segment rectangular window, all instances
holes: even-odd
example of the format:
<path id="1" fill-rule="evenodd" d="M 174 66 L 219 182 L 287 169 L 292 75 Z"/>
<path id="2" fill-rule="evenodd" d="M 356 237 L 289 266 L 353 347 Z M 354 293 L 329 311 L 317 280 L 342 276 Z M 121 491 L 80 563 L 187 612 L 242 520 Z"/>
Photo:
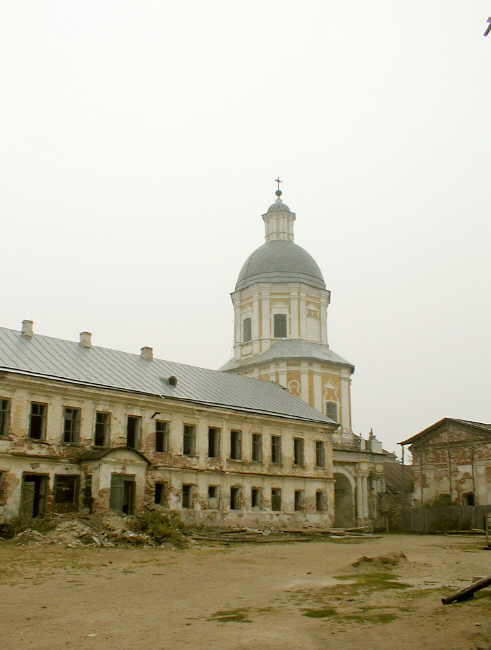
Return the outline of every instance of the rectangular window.
<path id="1" fill-rule="evenodd" d="M 251 508 L 256 509 L 261 509 L 262 505 L 262 492 L 260 488 L 253 487 L 252 489 L 251 487 Z"/>
<path id="2" fill-rule="evenodd" d="M 55 475 L 54 488 L 54 495 L 55 511 L 59 513 L 68 512 L 72 512 L 78 510 L 78 493 L 79 477 L 73 476 Z"/>
<path id="3" fill-rule="evenodd" d="M 156 420 L 155 425 L 155 452 L 168 452 L 168 422 Z"/>
<path id="4" fill-rule="evenodd" d="M 208 428 L 208 458 L 215 458 L 219 457 L 220 453 L 220 429 L 212 427 Z"/>
<path id="5" fill-rule="evenodd" d="M 185 424 L 183 428 L 183 455 L 190 456 L 195 456 L 195 429 L 194 425 L 189 425 Z"/>
<path id="6" fill-rule="evenodd" d="M 167 488 L 165 482 L 156 482 L 154 488 L 155 488 L 154 495 L 154 503 L 162 506 L 166 505 L 167 499 Z"/>
<path id="7" fill-rule="evenodd" d="M 338 406 L 336 402 L 331 401 L 327 401 L 326 404 L 326 413 L 327 417 L 328 417 L 335 422 L 338 422 Z"/>
<path id="8" fill-rule="evenodd" d="M 271 438 L 271 462 L 274 464 L 281 464 L 281 437 L 274 435 Z"/>
<path id="9" fill-rule="evenodd" d="M 47 405 L 33 402 L 31 404 L 31 408 L 29 428 L 29 437 L 33 439 L 41 440 L 45 438 L 46 428 Z"/>
<path id="10" fill-rule="evenodd" d="M 210 509 L 214 509 L 218 508 L 218 486 L 214 485 L 209 485 L 208 488 L 208 508 Z"/>
<path id="11" fill-rule="evenodd" d="M 96 416 L 94 438 L 94 445 L 101 447 L 109 447 L 109 436 L 110 418 L 110 414 L 106 412 L 96 412 Z"/>
<path id="12" fill-rule="evenodd" d="M 272 488 L 271 491 L 271 509 L 274 511 L 281 511 L 281 489 L 277 488 Z"/>
<path id="13" fill-rule="evenodd" d="M 79 441 L 80 425 L 80 409 L 76 408 L 66 407 L 64 410 L 64 417 L 63 440 L 64 443 L 73 443 Z"/>
<path id="14" fill-rule="evenodd" d="M 10 400 L 4 399 L 0 399 L 0 436 L 4 436 L 8 435 L 9 431 L 10 405 Z"/>
<path id="15" fill-rule="evenodd" d="M 303 497 L 304 493 L 303 490 L 296 490 L 294 493 L 294 510 L 297 511 L 302 511 L 303 509 Z"/>
<path id="16" fill-rule="evenodd" d="M 325 511 L 326 509 L 326 499 L 325 492 L 321 490 L 317 490 L 316 493 L 316 511 L 321 512 Z"/>
<path id="17" fill-rule="evenodd" d="M 191 509 L 192 507 L 192 485 L 190 484 L 183 484 L 182 487 L 182 508 L 185 509 Z"/>
<path id="18" fill-rule="evenodd" d="M 294 461 L 293 459 L 294 464 L 300 466 L 304 465 L 304 440 L 300 438 L 295 438 L 294 441 Z"/>
<path id="19" fill-rule="evenodd" d="M 139 441 L 141 425 L 141 417 L 137 416 L 128 416 L 127 421 L 127 447 L 129 448 L 136 449 L 139 445 Z"/>
<path id="20" fill-rule="evenodd" d="M 316 467 L 325 467 L 325 446 L 323 441 L 315 441 L 315 463 Z"/>
<path id="21" fill-rule="evenodd" d="M 231 487 L 230 494 L 230 509 L 233 510 L 239 510 L 241 505 L 240 502 L 241 492 L 240 494 L 241 488 L 239 487 Z"/>
<path id="22" fill-rule="evenodd" d="M 234 460 L 241 460 L 242 456 L 242 434 L 240 431 L 236 431 L 232 430 L 230 436 L 230 458 Z"/>
<path id="23" fill-rule="evenodd" d="M 287 316 L 283 314 L 274 314 L 274 338 L 287 338 Z"/>
<path id="24" fill-rule="evenodd" d="M 243 341 L 246 342 L 250 341 L 252 338 L 252 322 L 251 318 L 245 318 L 243 322 Z"/>
<path id="25" fill-rule="evenodd" d="M 262 462 L 262 435 L 257 433 L 252 435 L 252 461 L 257 462 Z"/>

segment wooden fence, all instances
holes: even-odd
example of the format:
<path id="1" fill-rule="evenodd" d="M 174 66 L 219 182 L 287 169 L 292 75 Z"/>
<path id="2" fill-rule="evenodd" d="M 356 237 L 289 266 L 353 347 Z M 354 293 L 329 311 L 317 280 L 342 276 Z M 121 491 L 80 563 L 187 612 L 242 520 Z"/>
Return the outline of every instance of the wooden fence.
<path id="1" fill-rule="evenodd" d="M 449 505 L 439 506 L 419 506 L 402 509 L 401 514 L 400 528 L 404 531 L 422 533 L 430 533 L 442 531 L 459 530 L 485 529 L 486 525 L 486 518 L 487 514 L 491 514 L 491 505 L 483 506 Z"/>

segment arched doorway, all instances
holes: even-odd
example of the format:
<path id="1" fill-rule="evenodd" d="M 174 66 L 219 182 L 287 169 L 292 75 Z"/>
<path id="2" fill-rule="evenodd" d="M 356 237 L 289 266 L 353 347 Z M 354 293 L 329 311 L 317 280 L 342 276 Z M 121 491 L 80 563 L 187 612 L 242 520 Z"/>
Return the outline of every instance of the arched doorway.
<path id="1" fill-rule="evenodd" d="M 335 527 L 351 527 L 355 525 L 354 495 L 351 483 L 345 474 L 334 472 L 335 484 Z"/>

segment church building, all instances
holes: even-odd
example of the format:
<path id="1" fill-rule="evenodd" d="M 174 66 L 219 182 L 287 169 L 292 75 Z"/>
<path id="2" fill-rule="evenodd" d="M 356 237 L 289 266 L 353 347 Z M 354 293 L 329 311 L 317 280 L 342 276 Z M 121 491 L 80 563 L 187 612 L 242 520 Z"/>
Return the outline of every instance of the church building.
<path id="1" fill-rule="evenodd" d="M 334 439 L 334 467 L 336 482 L 336 522 L 343 526 L 376 520 L 377 514 L 377 495 L 384 491 L 383 463 L 394 461 L 395 456 L 384 451 L 381 444 L 371 433 L 367 441 L 353 433 L 351 414 L 351 385 L 354 365 L 333 351 L 328 342 L 328 311 L 331 295 L 319 266 L 309 253 L 294 241 L 295 213 L 282 201 L 282 191 L 278 188 L 275 201 L 262 216 L 265 227 L 265 242 L 249 256 L 242 267 L 231 297 L 234 311 L 234 334 L 233 357 L 221 369 L 225 371 L 277 383 L 338 424 Z"/>

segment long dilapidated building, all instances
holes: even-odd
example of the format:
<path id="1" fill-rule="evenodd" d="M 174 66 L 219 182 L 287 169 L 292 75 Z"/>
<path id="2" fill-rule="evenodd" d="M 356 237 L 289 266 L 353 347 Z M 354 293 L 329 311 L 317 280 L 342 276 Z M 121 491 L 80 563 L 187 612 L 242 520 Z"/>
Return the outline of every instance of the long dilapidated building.
<path id="1" fill-rule="evenodd" d="M 21 332 L 0 327 L 0 517 L 39 516 L 52 512 L 112 510 L 128 514 L 139 512 L 146 504 L 179 511 L 185 521 L 220 525 L 281 526 L 308 523 L 325 527 L 334 523 L 334 488 L 331 435 L 337 424 L 275 384 L 153 358 L 152 348 L 143 347 L 139 355 L 93 346 L 89 332 L 82 332 L 78 343 L 35 334 L 31 320 L 23 322 Z"/>

